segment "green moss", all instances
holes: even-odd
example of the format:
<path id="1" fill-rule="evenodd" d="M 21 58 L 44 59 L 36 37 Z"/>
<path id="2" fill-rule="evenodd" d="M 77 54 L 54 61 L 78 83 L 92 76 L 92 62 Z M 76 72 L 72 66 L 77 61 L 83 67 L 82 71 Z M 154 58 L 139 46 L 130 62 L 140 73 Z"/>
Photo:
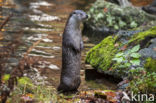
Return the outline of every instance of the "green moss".
<path id="1" fill-rule="evenodd" d="M 100 43 L 94 47 L 87 53 L 86 62 L 91 64 L 92 66 L 97 68 L 99 69 L 106 70 L 110 68 L 112 63 L 112 59 L 117 51 L 117 47 L 116 49 L 114 45 L 117 38 L 118 37 L 114 37 L 114 38 L 111 36 L 110 36 L 106 38 Z"/>
<path id="2" fill-rule="evenodd" d="M 135 34 L 129 42 L 130 44 L 134 42 L 135 43 L 137 44 L 144 40 L 148 37 L 156 37 L 156 26 L 146 31 Z"/>
<path id="3" fill-rule="evenodd" d="M 145 67 L 147 70 L 148 71 L 152 72 L 156 72 L 156 60 L 151 58 L 147 58 L 146 61 Z"/>
<path id="4" fill-rule="evenodd" d="M 100 71 L 102 70 L 103 71 L 106 73 L 117 76 L 122 77 L 126 76 L 129 72 L 129 68 L 125 65 L 128 65 L 123 63 L 125 62 L 119 63 L 118 63 L 112 60 L 114 57 L 115 59 L 115 54 L 120 52 L 124 54 L 125 56 L 124 60 L 122 61 L 128 61 L 129 63 L 131 59 L 130 55 L 129 58 L 125 58 L 128 56 L 126 56 L 129 50 L 130 51 L 134 45 L 140 45 L 141 47 L 134 53 L 138 53 L 138 50 L 147 47 L 149 44 L 151 39 L 156 37 L 156 27 L 154 27 L 146 31 L 135 34 L 131 37 L 129 37 L 129 42 L 127 42 L 131 44 L 126 44 L 128 46 L 124 48 L 127 50 L 123 51 L 121 49 L 125 44 L 122 44 L 121 39 L 116 39 L 118 38 L 117 36 L 113 38 L 112 36 L 109 36 L 106 38 L 101 42 L 97 45 L 95 46 L 87 53 L 86 62 L 92 65 L 92 66 Z M 153 72 L 154 71 L 156 71 L 156 65 L 155 60 L 149 59 L 147 59 L 147 61 L 146 68 Z M 138 61 L 144 62 L 145 60 L 145 59 L 143 60 L 137 57 Z M 117 47 L 115 47 L 116 42 L 117 43 L 121 44 Z M 142 65 L 137 64 L 140 66 Z"/>
<path id="5" fill-rule="evenodd" d="M 90 80 L 91 81 L 87 81 L 87 85 L 89 88 L 98 89 L 103 89 L 103 90 L 107 89 L 107 86 L 102 83 L 98 83 L 94 81 Z"/>

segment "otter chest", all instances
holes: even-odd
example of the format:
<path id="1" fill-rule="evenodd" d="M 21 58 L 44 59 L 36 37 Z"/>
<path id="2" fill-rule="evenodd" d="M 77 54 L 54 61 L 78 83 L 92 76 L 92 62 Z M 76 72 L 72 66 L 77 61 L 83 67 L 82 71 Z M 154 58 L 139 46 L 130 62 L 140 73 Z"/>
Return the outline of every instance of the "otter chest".
<path id="1" fill-rule="evenodd" d="M 81 39 L 81 34 L 80 30 L 77 30 L 74 34 L 73 32 L 72 38 L 76 44 L 76 45 L 80 45 Z"/>

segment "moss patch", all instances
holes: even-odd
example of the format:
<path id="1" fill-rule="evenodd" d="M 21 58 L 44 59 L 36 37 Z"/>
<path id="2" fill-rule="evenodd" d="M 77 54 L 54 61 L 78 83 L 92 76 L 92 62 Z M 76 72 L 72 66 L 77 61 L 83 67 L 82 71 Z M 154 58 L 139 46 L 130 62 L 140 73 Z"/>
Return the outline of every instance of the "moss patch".
<path id="1" fill-rule="evenodd" d="M 102 89 L 103 90 L 108 89 L 107 86 L 102 83 L 98 83 L 94 81 L 87 81 L 87 84 L 89 88 L 98 89 Z"/>
<path id="2" fill-rule="evenodd" d="M 156 37 L 156 26 L 146 31 L 135 34 L 129 42 L 129 44 L 133 43 L 137 44 L 144 40 L 148 37 L 152 38 Z"/>
<path id="3" fill-rule="evenodd" d="M 100 43 L 94 47 L 87 53 L 86 62 L 91 64 L 92 66 L 97 68 L 99 69 L 106 70 L 110 68 L 112 63 L 112 59 L 117 51 L 117 47 L 116 49 L 114 45 L 117 38 L 117 37 L 108 36 L 107 38 L 106 38 Z"/>
<path id="4" fill-rule="evenodd" d="M 145 68 L 148 70 L 146 71 L 152 72 L 156 72 L 156 60 L 151 58 L 147 58 L 146 61 Z"/>

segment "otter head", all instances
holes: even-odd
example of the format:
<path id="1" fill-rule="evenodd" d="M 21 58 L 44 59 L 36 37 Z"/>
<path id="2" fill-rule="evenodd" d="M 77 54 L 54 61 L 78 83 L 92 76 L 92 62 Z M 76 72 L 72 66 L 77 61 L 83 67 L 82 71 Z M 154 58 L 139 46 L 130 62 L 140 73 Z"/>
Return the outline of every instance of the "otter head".
<path id="1" fill-rule="evenodd" d="M 71 16 L 77 21 L 81 22 L 82 21 L 83 21 L 88 18 L 88 16 L 84 11 L 80 10 L 75 10 L 69 15 Z"/>

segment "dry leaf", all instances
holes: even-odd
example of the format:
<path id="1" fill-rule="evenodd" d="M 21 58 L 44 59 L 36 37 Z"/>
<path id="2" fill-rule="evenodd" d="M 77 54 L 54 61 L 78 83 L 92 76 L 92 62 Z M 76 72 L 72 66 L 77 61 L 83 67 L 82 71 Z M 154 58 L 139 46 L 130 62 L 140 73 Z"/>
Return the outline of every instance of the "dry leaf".
<path id="1" fill-rule="evenodd" d="M 105 13 L 106 12 L 109 10 L 106 8 L 103 9 Z"/>
<path id="2" fill-rule="evenodd" d="M 4 39 L 3 38 L 3 35 L 0 31 L 0 40 Z"/>
<path id="3" fill-rule="evenodd" d="M 123 45 L 125 46 L 121 47 L 121 51 L 122 49 L 123 51 L 127 49 L 127 45 Z"/>

